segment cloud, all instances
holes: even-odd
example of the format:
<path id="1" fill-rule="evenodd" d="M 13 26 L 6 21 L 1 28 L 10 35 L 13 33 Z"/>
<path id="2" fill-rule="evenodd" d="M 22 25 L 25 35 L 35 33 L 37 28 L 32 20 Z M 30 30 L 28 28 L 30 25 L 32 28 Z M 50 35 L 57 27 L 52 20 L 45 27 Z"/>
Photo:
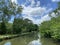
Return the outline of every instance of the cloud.
<path id="1" fill-rule="evenodd" d="M 25 5 L 26 5 L 30 3 L 30 5 L 28 5 L 32 7 L 36 7 L 40 6 L 40 1 L 30 0 L 26 0 Z"/>
<path id="2" fill-rule="evenodd" d="M 40 7 L 40 1 L 35 2 L 35 0 L 25 0 L 27 1 L 23 4 L 21 4 L 23 8 L 24 8 L 22 13 L 26 15 L 41 15 L 46 11 L 46 7 Z M 30 2 L 31 4 L 27 6 L 26 7 L 27 2 Z"/>
<path id="3" fill-rule="evenodd" d="M 60 0 L 52 0 L 52 2 L 59 2 Z"/>
<path id="4" fill-rule="evenodd" d="M 31 7 L 35 6 L 35 2 L 36 3 L 34 0 L 31 0 Z"/>
<path id="5" fill-rule="evenodd" d="M 50 14 L 46 14 L 46 15 L 40 18 L 36 18 L 38 19 L 32 17 L 31 15 L 26 15 L 22 16 L 25 18 L 23 19 L 27 18 L 33 21 L 34 24 L 40 24 L 44 21 L 47 21 L 51 19 L 52 18 L 48 15 Z"/>
<path id="6" fill-rule="evenodd" d="M 23 12 L 21 13 L 28 15 L 39 15 L 43 14 L 46 10 L 46 8 L 44 7 L 33 7 L 35 8 L 29 7 L 24 7 Z"/>
<path id="7" fill-rule="evenodd" d="M 52 17 L 56 17 L 56 15 L 53 11 L 51 14 Z"/>
<path id="8" fill-rule="evenodd" d="M 38 24 L 40 24 L 44 21 L 50 20 L 51 19 L 48 14 L 51 10 L 52 12 L 52 8 L 47 9 L 47 7 L 41 7 L 40 5 L 40 1 L 35 2 L 35 0 L 26 0 L 26 2 L 20 5 L 23 7 L 23 11 L 22 12 L 24 20 L 26 18 L 27 18 L 33 21 L 33 23 Z M 13 0 L 11 1 L 17 3 L 17 0 Z M 27 5 L 30 1 L 30 5 L 26 6 L 26 3 Z M 43 15 L 44 15 L 44 16 L 43 17 Z"/>
<path id="9" fill-rule="evenodd" d="M 13 2 L 17 4 L 18 3 L 17 0 L 11 0 L 12 4 Z"/>
<path id="10" fill-rule="evenodd" d="M 46 15 L 39 19 L 32 19 L 32 20 L 34 24 L 38 24 L 38 25 L 42 23 L 43 21 L 47 21 L 51 19 L 52 18 L 48 15 L 50 14 L 46 14 Z"/>
<path id="11" fill-rule="evenodd" d="M 39 7 L 40 5 L 40 1 L 37 1 L 37 2 L 36 6 Z"/>
<path id="12" fill-rule="evenodd" d="M 48 9 L 47 11 L 47 8 L 41 7 L 37 7 L 33 8 L 29 7 L 25 7 L 27 8 L 23 11 L 23 14 L 26 14 L 22 17 L 27 18 L 33 21 L 33 23 L 37 24 L 41 24 L 43 21 L 47 21 L 51 19 L 49 16 L 48 12 L 49 13 L 52 9 Z M 43 14 L 46 13 L 45 15 Z M 43 15 L 44 15 L 44 16 L 43 17 Z"/>
<path id="13" fill-rule="evenodd" d="M 47 7 L 41 7 L 40 5 L 40 1 L 34 2 L 36 1 L 32 0 L 28 0 L 26 3 L 25 1 L 25 4 L 24 4 L 22 4 L 23 9 L 24 8 L 22 13 L 24 16 L 23 15 L 24 19 L 27 18 L 33 21 L 33 23 L 38 24 L 42 23 L 43 21 L 47 21 L 51 19 L 52 18 L 50 18 L 48 13 L 52 11 L 52 8 L 47 9 Z M 31 4 L 27 6 L 24 5 L 28 3 L 27 2 L 31 1 L 29 2 L 31 2 Z M 34 6 L 36 7 L 33 7 Z"/>
<path id="14" fill-rule="evenodd" d="M 40 23 L 44 22 L 42 21 L 47 21 L 51 19 L 52 18 L 48 15 L 50 14 L 47 14 L 40 19 Z"/>
<path id="15" fill-rule="evenodd" d="M 22 14 L 29 15 L 35 15 L 33 16 L 38 15 L 43 15 L 48 13 L 53 10 L 51 9 L 53 8 L 48 9 L 45 7 L 34 7 L 34 8 L 29 6 L 27 7 L 23 5 L 22 5 L 24 8 Z"/>
<path id="16" fill-rule="evenodd" d="M 33 8 L 35 9 L 31 11 L 31 15 L 42 15 L 46 10 L 46 8 L 44 7 L 35 7 L 37 8 Z"/>

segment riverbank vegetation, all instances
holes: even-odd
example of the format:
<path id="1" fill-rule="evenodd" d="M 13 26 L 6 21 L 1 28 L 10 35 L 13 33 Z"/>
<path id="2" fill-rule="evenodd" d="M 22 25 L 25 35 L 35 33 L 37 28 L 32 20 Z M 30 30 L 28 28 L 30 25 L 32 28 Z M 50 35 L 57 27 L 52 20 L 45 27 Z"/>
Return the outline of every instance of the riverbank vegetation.
<path id="1" fill-rule="evenodd" d="M 36 31 L 38 31 L 38 25 L 34 24 L 33 23 L 31 20 L 27 19 L 23 19 L 22 15 L 21 14 L 23 9 L 22 6 L 19 5 L 11 2 L 11 0 L 6 1 L 4 0 L 0 0 L 0 35 L 8 35 L 8 36 L 10 35 L 14 35 L 18 34 L 16 35 L 24 33 L 22 34 L 24 34 Z M 10 22 L 12 18 L 14 18 L 12 23 L 10 23 Z M 3 36 L 3 37 L 7 37 L 5 36 Z M 2 36 L 0 36 L 1 38 Z"/>
<path id="2" fill-rule="evenodd" d="M 53 17 L 50 15 L 51 16 L 51 20 L 49 21 L 45 21 L 42 23 L 41 24 L 39 28 L 40 28 L 40 32 L 42 36 L 52 38 L 57 41 L 60 41 L 60 11 L 59 13 L 60 9 L 60 3 L 59 1 L 59 5 L 57 9 L 53 11 L 55 13 L 55 17 Z"/>
<path id="3" fill-rule="evenodd" d="M 5 0 L 0 0 L 0 39 L 4 38 L 3 39 L 7 37 L 9 38 L 9 37 L 16 37 L 17 35 L 20 36 L 22 34 L 24 35 L 24 34 L 28 34 L 33 32 L 37 32 L 40 31 L 41 36 L 48 37 L 58 41 L 60 41 L 60 5 L 58 7 L 56 10 L 53 11 L 55 13 L 55 17 L 53 17 L 50 15 L 51 19 L 50 21 L 45 21 L 39 25 L 40 25 L 38 29 L 38 25 L 33 23 L 31 20 L 28 19 L 23 19 L 22 14 L 21 14 L 23 9 L 22 6 L 18 5 L 18 4 L 13 3 L 9 0 L 6 2 Z M 12 23 L 10 23 L 11 19 L 14 18 Z M 60 4 L 60 1 L 59 4 Z M 9 2 L 7 3 L 7 2 Z"/>

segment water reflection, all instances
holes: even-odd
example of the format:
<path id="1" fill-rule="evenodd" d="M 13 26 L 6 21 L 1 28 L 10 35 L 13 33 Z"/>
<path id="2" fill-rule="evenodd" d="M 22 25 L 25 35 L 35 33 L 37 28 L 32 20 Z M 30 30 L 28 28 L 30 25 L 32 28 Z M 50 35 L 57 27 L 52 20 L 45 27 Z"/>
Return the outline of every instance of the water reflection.
<path id="1" fill-rule="evenodd" d="M 39 38 L 38 40 L 34 40 L 29 43 L 28 45 L 41 45 L 40 40 Z"/>
<path id="2" fill-rule="evenodd" d="M 58 43 L 58 44 L 52 41 L 52 39 L 42 38 L 40 38 L 40 34 L 30 34 L 28 35 L 20 36 L 20 37 L 9 40 L 0 42 L 0 45 L 60 45 L 60 43 Z M 6 42 L 6 43 L 5 44 L 5 42 Z"/>
<path id="3" fill-rule="evenodd" d="M 38 34 L 39 39 L 31 41 L 28 45 L 41 45 L 40 38 L 40 34 Z"/>
<path id="4" fill-rule="evenodd" d="M 7 42 L 3 45 L 11 45 L 11 42 Z"/>

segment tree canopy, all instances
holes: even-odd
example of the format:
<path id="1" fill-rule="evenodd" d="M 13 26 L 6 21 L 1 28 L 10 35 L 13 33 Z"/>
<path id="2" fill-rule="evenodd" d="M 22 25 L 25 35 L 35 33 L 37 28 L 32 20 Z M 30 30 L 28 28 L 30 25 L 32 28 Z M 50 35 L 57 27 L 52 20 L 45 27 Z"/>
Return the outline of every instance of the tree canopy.
<path id="1" fill-rule="evenodd" d="M 57 9 L 53 11 L 55 14 L 56 16 L 56 12 L 57 14 L 58 12 L 57 17 L 52 17 L 50 21 L 45 21 L 42 23 L 41 24 L 39 28 L 40 30 L 41 35 L 43 35 L 45 37 L 50 37 L 56 40 L 60 40 L 60 11 L 59 13 L 60 9 L 60 2 L 58 3 L 59 5 Z"/>

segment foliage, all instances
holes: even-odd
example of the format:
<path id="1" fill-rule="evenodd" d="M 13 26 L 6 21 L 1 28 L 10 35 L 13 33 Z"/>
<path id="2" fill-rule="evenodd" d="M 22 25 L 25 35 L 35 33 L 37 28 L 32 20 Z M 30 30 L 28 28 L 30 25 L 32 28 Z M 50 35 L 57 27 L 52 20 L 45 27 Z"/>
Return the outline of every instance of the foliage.
<path id="1" fill-rule="evenodd" d="M 47 37 L 51 37 L 55 39 L 60 39 L 60 17 L 56 17 L 58 18 L 53 18 L 49 21 L 43 22 L 40 26 L 40 30 L 41 34 L 42 34 Z"/>
<path id="2" fill-rule="evenodd" d="M 15 18 L 13 24 L 13 33 L 17 33 L 28 32 L 37 31 L 38 30 L 38 26 L 35 24 L 33 24 L 31 20 L 27 19 Z"/>
<path id="3" fill-rule="evenodd" d="M 9 22 L 10 23 L 6 23 L 6 29 L 7 27 L 6 34 L 12 34 L 13 33 L 12 30 L 12 26 L 13 24 Z"/>
<path id="4" fill-rule="evenodd" d="M 0 25 L 0 34 L 2 33 L 2 34 L 11 33 L 12 31 L 11 31 L 12 29 L 9 29 L 10 27 L 9 28 L 6 26 L 6 23 L 8 23 L 8 22 L 11 19 L 12 16 L 16 16 L 18 14 L 20 15 L 22 13 L 22 9 L 24 9 L 20 6 L 18 4 L 12 3 L 11 0 L 0 0 L 0 23 L 2 24 Z M 9 25 L 10 26 L 10 25 Z M 8 29 L 9 29 L 9 30 Z"/>
<path id="5" fill-rule="evenodd" d="M 1 25 L 0 34 L 6 34 L 6 29 L 7 31 L 5 23 L 3 22 L 1 22 Z"/>
<path id="6" fill-rule="evenodd" d="M 22 20 L 20 19 L 16 19 L 15 17 L 13 24 L 13 32 L 14 34 L 22 32 L 21 31 L 22 24 L 21 26 L 22 23 Z"/>
<path id="7" fill-rule="evenodd" d="M 57 17 L 52 17 L 50 21 L 46 21 L 42 23 L 41 24 L 39 28 L 40 30 L 41 35 L 43 35 L 45 37 L 50 37 L 56 40 L 60 40 L 60 11 L 59 13 L 60 9 L 60 5 L 56 10 L 52 11 L 56 14 L 57 12 Z M 59 2 L 59 4 L 60 4 L 60 3 Z"/>
<path id="8" fill-rule="evenodd" d="M 9 21 L 9 20 L 13 14 L 14 15 L 21 14 L 22 10 L 22 7 L 16 4 L 11 2 L 11 0 L 6 0 L 8 1 L 4 0 L 0 0 L 0 13 L 1 21 Z"/>

